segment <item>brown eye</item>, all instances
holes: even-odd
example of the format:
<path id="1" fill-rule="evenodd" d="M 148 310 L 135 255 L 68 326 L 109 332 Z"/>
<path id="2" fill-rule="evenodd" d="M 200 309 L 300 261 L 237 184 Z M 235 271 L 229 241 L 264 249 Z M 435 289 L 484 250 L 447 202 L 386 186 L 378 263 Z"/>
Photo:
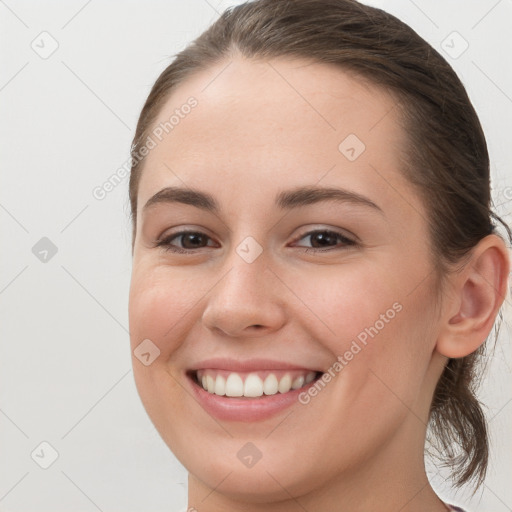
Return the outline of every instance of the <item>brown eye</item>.
<path id="1" fill-rule="evenodd" d="M 207 242 L 210 238 L 205 233 L 194 231 L 183 231 L 178 233 L 175 233 L 158 242 L 155 246 L 162 247 L 167 251 L 182 253 L 192 252 L 196 249 L 200 249 L 206 246 Z M 172 242 L 177 239 L 181 242 L 181 247 L 178 247 Z"/>
<path id="2" fill-rule="evenodd" d="M 341 249 L 344 246 L 354 246 L 358 244 L 354 240 L 350 239 L 342 234 L 331 230 L 314 230 L 316 231 L 311 231 L 303 235 L 299 240 L 305 239 L 309 239 L 311 245 L 310 248 L 306 248 L 305 252 L 312 251 L 321 251 L 319 252 L 335 249 L 337 245 L 341 244 Z"/>
<path id="3" fill-rule="evenodd" d="M 333 233 L 327 232 L 318 232 L 309 236 L 311 243 L 314 248 L 316 244 L 320 244 L 315 247 L 323 248 L 329 246 L 336 245 L 339 237 Z"/>
<path id="4" fill-rule="evenodd" d="M 203 246 L 202 243 L 206 241 L 206 236 L 200 233 L 188 232 L 180 235 L 184 249 L 193 249 L 198 248 Z"/>

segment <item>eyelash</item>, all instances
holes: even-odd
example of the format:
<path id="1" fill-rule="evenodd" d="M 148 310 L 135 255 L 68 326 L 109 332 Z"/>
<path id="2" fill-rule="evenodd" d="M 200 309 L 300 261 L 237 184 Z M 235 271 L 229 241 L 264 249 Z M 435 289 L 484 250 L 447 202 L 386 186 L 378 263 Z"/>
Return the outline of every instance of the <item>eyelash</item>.
<path id="1" fill-rule="evenodd" d="M 189 234 L 201 235 L 211 238 L 199 231 L 187 230 L 189 231 L 182 231 L 175 233 L 164 239 L 156 243 L 156 247 L 162 247 L 167 252 L 171 252 L 191 255 L 198 249 L 202 249 L 205 247 L 201 247 L 196 249 L 184 249 L 171 245 L 171 241 L 182 236 Z M 313 230 L 303 234 L 296 240 L 300 240 L 318 233 L 326 233 L 334 236 L 341 240 L 345 247 L 352 246 L 354 247 L 359 245 L 355 240 L 350 239 L 338 232 L 326 229 L 321 229 L 319 230 Z M 319 253 L 317 252 L 324 253 L 332 250 L 343 249 L 344 247 L 330 247 L 326 249 L 314 248 L 305 248 L 304 253 L 310 252 Z"/>

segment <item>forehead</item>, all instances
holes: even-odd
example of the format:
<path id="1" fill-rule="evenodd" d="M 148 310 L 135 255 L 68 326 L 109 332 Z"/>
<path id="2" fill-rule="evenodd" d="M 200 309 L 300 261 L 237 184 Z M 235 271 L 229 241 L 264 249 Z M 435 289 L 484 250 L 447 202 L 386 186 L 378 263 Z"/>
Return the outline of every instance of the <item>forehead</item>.
<path id="1" fill-rule="evenodd" d="M 331 65 L 298 59 L 276 59 L 267 61 L 239 58 L 220 62 L 212 67 L 195 73 L 177 87 L 159 113 L 153 128 L 161 127 L 174 116 L 173 125 L 166 138 L 171 146 L 179 133 L 192 128 L 196 138 L 206 143 L 228 132 L 237 138 L 233 142 L 252 145 L 272 141 L 275 145 L 277 135 L 291 143 L 307 140 L 327 138 L 326 144 L 335 143 L 349 133 L 356 133 L 370 145 L 386 133 L 396 142 L 400 131 L 397 121 L 396 100 L 389 94 L 359 77 L 355 78 L 352 73 Z M 175 115 L 188 108 L 184 107 L 192 96 L 196 99 L 197 105 L 191 112 L 178 120 Z"/>
<path id="2" fill-rule="evenodd" d="M 404 134 L 398 120 L 398 110 L 395 98 L 382 89 L 371 85 L 332 65 L 298 59 L 251 60 L 239 57 L 220 62 L 191 76 L 174 90 L 153 124 L 151 136 L 155 145 L 146 158 L 139 188 L 139 204 L 143 204 L 153 194 L 165 186 L 186 184 L 200 188 L 206 188 L 213 194 L 227 199 L 236 191 L 259 197 L 253 201 L 263 207 L 262 193 L 297 185 L 311 185 L 322 181 L 322 186 L 339 185 L 379 196 L 381 201 L 396 202 L 398 195 L 412 193 L 400 172 Z M 405 213 L 410 207 L 405 200 L 399 206 Z"/>

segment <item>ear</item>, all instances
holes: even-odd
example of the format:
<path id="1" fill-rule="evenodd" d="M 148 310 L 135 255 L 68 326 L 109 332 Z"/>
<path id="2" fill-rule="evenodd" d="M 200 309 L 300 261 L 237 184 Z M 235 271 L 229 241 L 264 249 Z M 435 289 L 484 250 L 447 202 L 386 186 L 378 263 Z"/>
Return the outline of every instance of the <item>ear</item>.
<path id="1" fill-rule="evenodd" d="M 480 345 L 486 340 L 494 324 L 498 312 L 508 293 L 508 278 L 510 270 L 510 259 L 506 245 L 501 237 L 491 234 L 480 241 L 471 252 L 471 257 L 460 273 L 449 277 L 452 292 L 445 302 L 446 313 L 443 318 L 436 346 L 436 350 L 443 355 L 450 358 L 459 358 L 464 357 L 477 350 Z"/>

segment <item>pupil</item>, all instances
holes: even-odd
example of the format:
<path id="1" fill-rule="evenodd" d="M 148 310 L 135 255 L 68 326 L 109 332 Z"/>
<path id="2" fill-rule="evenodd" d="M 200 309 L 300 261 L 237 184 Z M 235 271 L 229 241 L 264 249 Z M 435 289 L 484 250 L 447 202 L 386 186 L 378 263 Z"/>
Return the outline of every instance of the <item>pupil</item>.
<path id="1" fill-rule="evenodd" d="M 199 243 L 202 236 L 202 235 L 194 233 L 190 233 L 190 234 L 185 235 L 185 240 L 184 238 L 185 243 L 188 239 L 188 241 L 192 240 L 192 246 L 198 245 L 197 244 L 197 242 L 199 238 Z M 185 246 L 188 244 L 184 243 Z M 196 243 L 194 243 L 194 239 L 195 241 Z"/>
<path id="2" fill-rule="evenodd" d="M 324 246 L 329 244 L 329 241 L 333 242 L 332 238 L 333 238 L 331 234 L 327 233 L 319 233 L 313 236 L 316 240 L 320 241 L 320 246 Z"/>

